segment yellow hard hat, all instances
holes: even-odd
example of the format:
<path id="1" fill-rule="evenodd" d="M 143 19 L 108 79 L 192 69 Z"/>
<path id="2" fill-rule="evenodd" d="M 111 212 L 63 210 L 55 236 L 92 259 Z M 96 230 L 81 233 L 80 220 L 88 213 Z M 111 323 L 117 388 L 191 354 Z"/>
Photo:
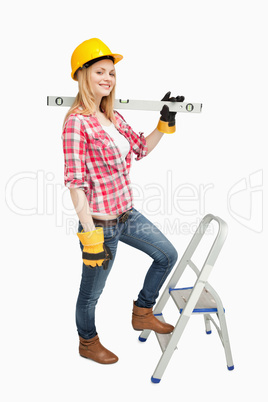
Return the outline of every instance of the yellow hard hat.
<path id="1" fill-rule="evenodd" d="M 123 56 L 119 54 L 115 54 L 111 52 L 111 51 L 101 40 L 96 38 L 92 38 L 81 43 L 74 51 L 71 58 L 71 66 L 72 70 L 71 75 L 72 78 L 77 81 L 75 74 L 79 68 L 83 67 L 88 67 L 99 59 L 106 58 L 111 58 L 115 64 L 121 60 L 122 60 Z"/>

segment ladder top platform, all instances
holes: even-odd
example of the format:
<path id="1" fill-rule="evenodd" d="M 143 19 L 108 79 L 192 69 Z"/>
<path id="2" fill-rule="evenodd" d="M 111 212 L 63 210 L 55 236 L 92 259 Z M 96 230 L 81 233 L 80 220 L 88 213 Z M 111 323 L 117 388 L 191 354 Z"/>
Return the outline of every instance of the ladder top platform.
<path id="1" fill-rule="evenodd" d="M 200 296 L 192 313 L 215 313 L 218 311 L 216 302 L 213 297 L 208 290 L 204 288 Z M 193 287 L 186 288 L 174 289 L 170 288 L 169 292 L 180 312 L 182 313 L 191 294 Z"/>

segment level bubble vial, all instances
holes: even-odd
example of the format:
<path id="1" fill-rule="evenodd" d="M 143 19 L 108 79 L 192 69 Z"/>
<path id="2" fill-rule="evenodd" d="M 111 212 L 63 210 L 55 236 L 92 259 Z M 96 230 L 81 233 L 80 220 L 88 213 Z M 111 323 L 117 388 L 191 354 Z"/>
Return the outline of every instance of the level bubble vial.
<path id="1" fill-rule="evenodd" d="M 55 103 L 59 106 L 61 106 L 63 103 L 63 99 L 61 97 L 57 97 L 55 101 Z"/>
<path id="2" fill-rule="evenodd" d="M 190 103 L 186 105 L 186 110 L 189 112 L 191 112 L 194 108 L 193 104 L 190 104 Z"/>

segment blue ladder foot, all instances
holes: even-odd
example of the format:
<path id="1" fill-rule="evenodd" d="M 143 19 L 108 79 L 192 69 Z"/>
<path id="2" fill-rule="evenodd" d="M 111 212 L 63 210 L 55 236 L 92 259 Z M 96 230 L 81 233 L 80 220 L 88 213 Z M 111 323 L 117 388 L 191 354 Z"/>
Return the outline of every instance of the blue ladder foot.
<path id="1" fill-rule="evenodd" d="M 146 338 L 144 338 L 140 336 L 138 337 L 140 338 L 138 338 L 140 342 L 144 342 L 148 339 Z"/>
<path id="2" fill-rule="evenodd" d="M 228 370 L 230 371 L 234 370 L 234 365 L 232 366 L 227 366 Z"/>
<path id="3" fill-rule="evenodd" d="M 210 331 L 206 331 L 206 335 L 207 333 L 208 335 L 212 333 L 211 329 Z"/>
<path id="4" fill-rule="evenodd" d="M 162 380 L 157 378 L 152 377 L 151 376 L 151 381 L 154 383 L 158 383 Z"/>

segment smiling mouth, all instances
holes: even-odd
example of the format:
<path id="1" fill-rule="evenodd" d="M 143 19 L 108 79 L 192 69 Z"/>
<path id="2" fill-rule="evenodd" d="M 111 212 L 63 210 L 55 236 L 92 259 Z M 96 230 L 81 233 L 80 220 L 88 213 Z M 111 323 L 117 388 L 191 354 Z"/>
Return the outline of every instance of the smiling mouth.
<path id="1" fill-rule="evenodd" d="M 100 86 L 106 88 L 106 89 L 110 89 L 111 86 L 107 84 L 100 84 Z"/>

